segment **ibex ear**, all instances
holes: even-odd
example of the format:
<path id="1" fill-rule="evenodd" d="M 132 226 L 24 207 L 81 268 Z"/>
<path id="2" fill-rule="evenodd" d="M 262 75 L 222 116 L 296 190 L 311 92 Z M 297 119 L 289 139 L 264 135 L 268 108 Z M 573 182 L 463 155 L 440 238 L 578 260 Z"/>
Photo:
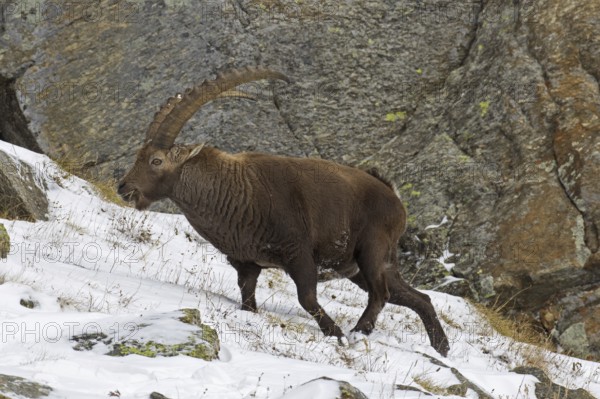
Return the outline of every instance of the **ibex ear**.
<path id="1" fill-rule="evenodd" d="M 198 155 L 203 148 L 205 144 L 203 143 L 201 144 L 199 144 L 195 147 L 190 152 L 186 158 L 186 161 Z"/>

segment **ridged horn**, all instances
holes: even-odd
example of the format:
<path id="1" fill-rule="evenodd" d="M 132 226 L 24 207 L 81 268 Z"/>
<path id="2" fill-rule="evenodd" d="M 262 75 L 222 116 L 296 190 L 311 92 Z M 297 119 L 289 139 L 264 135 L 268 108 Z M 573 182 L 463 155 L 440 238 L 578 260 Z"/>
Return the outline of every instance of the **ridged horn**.
<path id="1" fill-rule="evenodd" d="M 156 114 L 147 131 L 146 141 L 152 140 L 153 145 L 164 149 L 171 148 L 177 136 L 187 121 L 205 104 L 219 97 L 230 97 L 241 92 L 231 90 L 241 84 L 269 78 L 282 80 L 289 82 L 288 78 L 282 73 L 268 69 L 260 68 L 246 67 L 223 72 L 218 74 L 215 80 L 206 80 L 194 87 L 186 90 L 184 94 L 179 94 L 168 99 Z"/>
<path id="2" fill-rule="evenodd" d="M 243 99 L 247 99 L 255 101 L 257 100 L 257 98 L 250 94 L 240 90 L 228 90 L 228 91 L 220 93 L 216 98 L 218 99 L 223 98 L 230 98 L 228 97 Z"/>

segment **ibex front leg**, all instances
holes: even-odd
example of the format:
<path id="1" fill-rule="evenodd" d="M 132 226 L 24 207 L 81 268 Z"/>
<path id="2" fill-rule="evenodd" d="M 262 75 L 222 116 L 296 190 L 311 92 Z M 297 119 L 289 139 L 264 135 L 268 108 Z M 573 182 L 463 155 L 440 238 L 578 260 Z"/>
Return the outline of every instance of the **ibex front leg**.
<path id="1" fill-rule="evenodd" d="M 238 285 L 241 291 L 242 301 L 242 310 L 257 312 L 257 307 L 255 293 L 258 278 L 261 272 L 262 268 L 253 262 L 240 262 L 228 257 L 228 261 L 236 270 L 238 274 Z"/>

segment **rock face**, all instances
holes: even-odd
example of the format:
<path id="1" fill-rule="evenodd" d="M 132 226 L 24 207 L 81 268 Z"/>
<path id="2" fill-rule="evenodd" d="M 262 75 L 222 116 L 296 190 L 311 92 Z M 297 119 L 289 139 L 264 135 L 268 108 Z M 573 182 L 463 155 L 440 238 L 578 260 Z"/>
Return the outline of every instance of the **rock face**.
<path id="1" fill-rule="evenodd" d="M 41 398 L 49 396 L 52 391 L 51 387 L 28 380 L 21 377 L 0 374 L 0 398 L 8 398 L 6 395 L 21 397 L 30 398 Z"/>
<path id="2" fill-rule="evenodd" d="M 433 288 L 452 277 L 465 279 L 445 289 L 484 301 L 511 303 L 513 309 L 530 313 L 555 335 L 564 348 L 584 356 L 600 357 L 597 289 L 600 284 L 600 183 L 600 92 L 598 86 L 600 78 L 600 4 L 595 0 L 555 0 L 462 2 L 365 0 L 352 2 L 272 0 L 170 1 L 127 3 L 104 0 L 49 7 L 6 6 L 0 24 L 0 77 L 13 85 L 16 101 L 3 101 L 10 108 L 18 104 L 39 147 L 55 157 L 76 155 L 98 165 L 98 173 L 118 176 L 129 166 L 156 108 L 168 97 L 228 67 L 261 64 L 286 72 L 293 80 L 293 84 L 258 83 L 246 88 L 260 99 L 255 103 L 219 99 L 198 113 L 183 130 L 180 141 L 205 141 L 229 151 L 257 150 L 304 156 L 318 156 L 355 165 L 379 167 L 396 184 L 409 212 L 409 228 L 403 242 L 402 266 L 415 284 Z M 450 273 L 439 265 L 455 263 Z M 23 124 L 10 121 L 12 132 Z"/>
<path id="3" fill-rule="evenodd" d="M 47 220 L 48 203 L 46 196 L 40 183 L 36 180 L 36 172 L 28 165 L 10 156 L 11 155 L 0 150 L 0 217 L 11 219 L 38 220 Z M 0 243 L 2 242 L 1 231 L 0 232 Z"/>
<path id="4" fill-rule="evenodd" d="M 15 88 L 15 79 L 10 79 L 0 76 L 0 114 L 4 116 L 0 121 L 0 140 L 9 142 L 37 152 L 42 152 L 34 136 L 29 130 L 26 119 L 21 111 Z"/>

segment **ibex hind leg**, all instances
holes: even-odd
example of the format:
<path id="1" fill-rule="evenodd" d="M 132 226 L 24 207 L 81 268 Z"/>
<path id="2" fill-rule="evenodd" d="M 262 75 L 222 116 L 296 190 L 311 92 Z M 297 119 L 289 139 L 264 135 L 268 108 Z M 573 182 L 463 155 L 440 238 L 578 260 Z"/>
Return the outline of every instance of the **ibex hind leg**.
<path id="1" fill-rule="evenodd" d="M 261 272 L 262 268 L 253 262 L 241 262 L 228 257 L 228 261 L 236 270 L 238 274 L 238 285 L 240 289 L 242 298 L 242 310 L 257 312 L 257 307 L 255 293 L 258 278 Z"/>
<path id="2" fill-rule="evenodd" d="M 350 279 L 367 291 L 369 297 L 367 306 L 361 317 L 352 331 L 358 331 L 369 335 L 375 327 L 376 319 L 390 297 L 386 280 L 385 271 L 385 251 L 377 245 L 373 245 L 370 247 L 362 250 L 357 260 L 360 271 L 356 276 Z"/>
<path id="3" fill-rule="evenodd" d="M 416 312 L 419 316 L 424 324 L 432 346 L 437 351 L 445 357 L 449 350 L 449 342 L 433 307 L 429 296 L 418 291 L 405 282 L 398 270 L 387 270 L 386 277 L 390 290 L 390 297 L 389 302 L 400 306 L 405 306 Z"/>
<path id="4" fill-rule="evenodd" d="M 287 266 L 286 270 L 296 285 L 298 298 L 300 304 L 310 315 L 314 317 L 323 333 L 327 336 L 334 336 L 340 339 L 344 336 L 343 332 L 327 314 L 318 302 L 317 297 L 317 280 L 318 276 L 317 269 L 312 258 L 308 256 L 300 256 L 294 259 L 293 264 Z"/>
<path id="5" fill-rule="evenodd" d="M 445 357 L 449 350 L 448 340 L 443 330 L 431 303 L 429 296 L 418 291 L 411 287 L 403 280 L 398 271 L 387 270 L 386 273 L 386 281 L 391 294 L 388 302 L 396 305 L 408 307 L 419 315 L 425 325 L 432 347 Z M 349 279 L 363 290 L 368 292 L 369 288 L 367 281 L 361 271 Z"/>

